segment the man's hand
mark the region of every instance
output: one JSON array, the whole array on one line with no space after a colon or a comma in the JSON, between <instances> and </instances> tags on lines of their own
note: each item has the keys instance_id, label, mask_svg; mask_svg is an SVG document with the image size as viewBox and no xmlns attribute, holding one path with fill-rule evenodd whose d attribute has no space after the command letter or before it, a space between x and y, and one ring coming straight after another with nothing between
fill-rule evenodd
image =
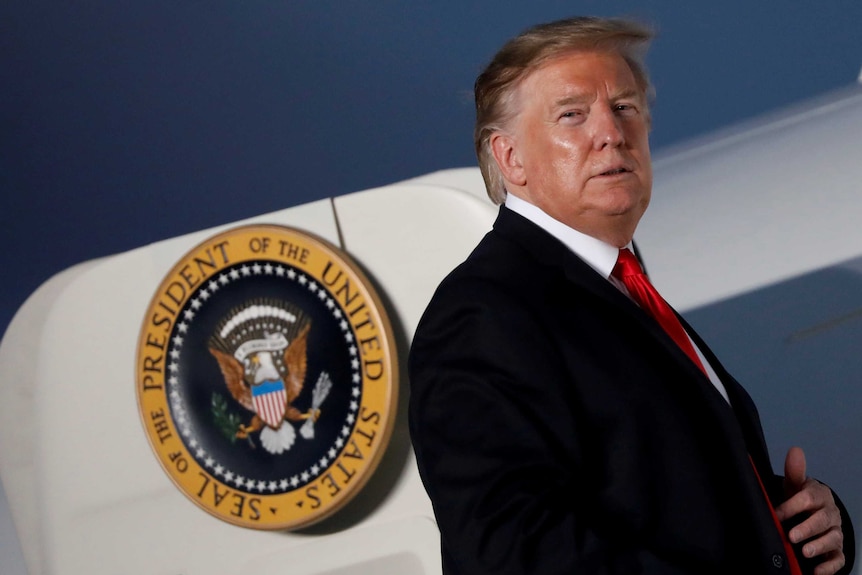
<instances>
[{"instance_id":1,"label":"man's hand","mask_svg":"<svg viewBox=\"0 0 862 575\"><path fill-rule=\"evenodd\" d=\"M841 516L830 489L817 481L806 477L806 465L804 453L800 447L792 447L786 456L784 485L788 499L776 509L776 514L781 522L803 513L809 514L807 518L791 529L788 536L792 543L805 542L802 548L803 555L807 558L823 557L815 570L815 575L833 575L846 564L843 549L843 533L841 529Z\"/></svg>"}]
</instances>

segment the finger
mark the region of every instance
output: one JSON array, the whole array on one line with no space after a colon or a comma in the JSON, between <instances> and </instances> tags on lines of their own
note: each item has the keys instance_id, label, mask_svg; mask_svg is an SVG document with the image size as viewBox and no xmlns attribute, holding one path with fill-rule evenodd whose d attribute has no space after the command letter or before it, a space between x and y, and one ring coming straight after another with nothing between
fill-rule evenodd
<instances>
[{"instance_id":1,"label":"finger","mask_svg":"<svg viewBox=\"0 0 862 575\"><path fill-rule=\"evenodd\" d=\"M843 551L843 534L840 528L834 526L821 536L805 543L802 548L802 554L808 558L817 557L822 555L827 556L833 553Z\"/></svg>"},{"instance_id":2,"label":"finger","mask_svg":"<svg viewBox=\"0 0 862 575\"><path fill-rule=\"evenodd\" d=\"M843 553L835 553L823 562L817 565L814 570L814 575L833 575L845 566L846 559Z\"/></svg>"},{"instance_id":3,"label":"finger","mask_svg":"<svg viewBox=\"0 0 862 575\"><path fill-rule=\"evenodd\" d=\"M841 526L840 513L832 513L831 510L824 509L817 511L798 525L792 528L788 536L793 543L797 543L823 535L834 529L840 529Z\"/></svg>"},{"instance_id":4,"label":"finger","mask_svg":"<svg viewBox=\"0 0 862 575\"><path fill-rule=\"evenodd\" d=\"M791 495L803 487L806 477L806 462L804 453L802 449L798 447L791 447L788 451L785 461L785 490L787 495Z\"/></svg>"},{"instance_id":5,"label":"finger","mask_svg":"<svg viewBox=\"0 0 862 575\"><path fill-rule=\"evenodd\" d=\"M803 485L795 494L790 497L775 509L777 515L779 520L783 521L804 512L808 511L812 512L821 509L829 509L834 508L835 512L837 511L831 491L824 485L814 480L809 479Z\"/></svg>"}]
</instances>

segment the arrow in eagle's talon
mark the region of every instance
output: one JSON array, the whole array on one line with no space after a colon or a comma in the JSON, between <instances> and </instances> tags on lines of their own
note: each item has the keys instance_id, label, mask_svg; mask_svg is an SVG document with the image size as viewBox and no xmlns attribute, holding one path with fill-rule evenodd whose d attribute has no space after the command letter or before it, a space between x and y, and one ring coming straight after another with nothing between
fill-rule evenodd
<instances>
[{"instance_id":1,"label":"arrow in eagle's talon","mask_svg":"<svg viewBox=\"0 0 862 575\"><path fill-rule=\"evenodd\" d=\"M305 420L312 419L315 423L319 418L322 410L316 409L311 409L300 417Z\"/></svg>"}]
</instances>

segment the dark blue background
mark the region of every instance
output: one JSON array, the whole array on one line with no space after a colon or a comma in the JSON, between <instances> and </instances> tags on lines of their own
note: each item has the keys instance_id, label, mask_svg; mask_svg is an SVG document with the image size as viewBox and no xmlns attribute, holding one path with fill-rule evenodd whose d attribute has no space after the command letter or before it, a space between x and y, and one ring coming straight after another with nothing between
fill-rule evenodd
<instances>
[{"instance_id":1,"label":"dark blue background","mask_svg":"<svg viewBox=\"0 0 862 575\"><path fill-rule=\"evenodd\" d=\"M821 2L728 0L720 2L648 1L425 2L237 1L3 0L0 13L0 328L4 331L14 312L38 285L69 265L195 230L329 196L336 196L446 168L473 165L471 85L477 73L502 42L529 25L573 14L632 15L653 23L660 33L648 60L658 96L654 109L653 149L658 148L855 81L862 63L862 2L851 0Z\"/></svg>"}]
</instances>

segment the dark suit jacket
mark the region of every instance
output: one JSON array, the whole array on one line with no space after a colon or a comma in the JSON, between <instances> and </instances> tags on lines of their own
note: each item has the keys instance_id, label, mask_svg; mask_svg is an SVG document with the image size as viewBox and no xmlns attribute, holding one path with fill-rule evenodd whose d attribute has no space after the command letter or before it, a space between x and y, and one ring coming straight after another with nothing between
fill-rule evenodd
<instances>
[{"instance_id":1,"label":"dark suit jacket","mask_svg":"<svg viewBox=\"0 0 862 575\"><path fill-rule=\"evenodd\" d=\"M493 228L468 259L442 282L417 329L410 356L410 427L421 476L431 499L441 533L444 571L447 575L522 574L789 574L783 547L750 464L754 461L776 504L781 500L781 484L772 471L756 408L750 398L690 328L686 326L726 386L732 407L653 319L553 237L523 217L503 208ZM845 512L845 543L852 566L852 530Z\"/></svg>"}]
</instances>

